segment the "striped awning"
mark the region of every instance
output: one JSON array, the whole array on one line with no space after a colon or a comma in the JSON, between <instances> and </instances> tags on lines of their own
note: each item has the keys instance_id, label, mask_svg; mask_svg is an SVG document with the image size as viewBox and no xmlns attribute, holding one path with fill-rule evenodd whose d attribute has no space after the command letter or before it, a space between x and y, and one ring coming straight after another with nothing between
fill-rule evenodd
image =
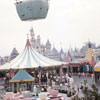
<instances>
[{"instance_id":1,"label":"striped awning","mask_svg":"<svg viewBox=\"0 0 100 100\"><path fill-rule=\"evenodd\" d=\"M80 64L89 63L89 64L92 63L88 60L82 59L84 60L79 61Z\"/></svg>"},{"instance_id":2,"label":"striped awning","mask_svg":"<svg viewBox=\"0 0 100 100\"><path fill-rule=\"evenodd\" d=\"M23 69L28 68L26 69L31 68L38 68L39 66L44 67L59 66L63 64L69 64L67 62L63 62L52 60L42 55L35 50L34 49L31 45L30 41L29 40L28 38L26 44L26 45L22 53L19 55L13 60L1 66L0 65L0 70L4 70L15 69Z\"/></svg>"},{"instance_id":3,"label":"striped awning","mask_svg":"<svg viewBox=\"0 0 100 100\"><path fill-rule=\"evenodd\" d=\"M99 63L98 61L94 67L94 71L97 72L95 71L100 72L100 60Z\"/></svg>"}]
</instances>

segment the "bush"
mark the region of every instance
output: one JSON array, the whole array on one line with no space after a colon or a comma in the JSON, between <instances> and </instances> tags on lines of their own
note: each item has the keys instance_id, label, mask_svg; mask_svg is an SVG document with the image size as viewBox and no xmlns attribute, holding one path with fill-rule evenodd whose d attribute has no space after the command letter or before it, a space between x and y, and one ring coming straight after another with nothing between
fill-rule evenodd
<instances>
[{"instance_id":1,"label":"bush","mask_svg":"<svg viewBox=\"0 0 100 100\"><path fill-rule=\"evenodd\" d=\"M89 89L87 88L83 89L84 99L87 100L100 100L100 92L99 94L98 89L94 83L91 87L93 89Z\"/></svg>"},{"instance_id":2,"label":"bush","mask_svg":"<svg viewBox=\"0 0 100 100\"><path fill-rule=\"evenodd\" d=\"M68 91L67 97L71 97L72 95L71 90L69 93Z\"/></svg>"}]
</instances>

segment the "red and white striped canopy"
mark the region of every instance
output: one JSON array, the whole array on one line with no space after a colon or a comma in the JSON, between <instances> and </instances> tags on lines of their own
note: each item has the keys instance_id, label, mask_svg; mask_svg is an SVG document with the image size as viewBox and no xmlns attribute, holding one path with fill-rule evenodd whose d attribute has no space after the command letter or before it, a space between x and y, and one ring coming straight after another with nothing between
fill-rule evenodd
<instances>
[{"instance_id":1,"label":"red and white striped canopy","mask_svg":"<svg viewBox=\"0 0 100 100\"><path fill-rule=\"evenodd\" d=\"M42 55L32 48L31 44L28 38L26 44L25 48L21 54L19 55L13 60L1 66L0 65L0 70L5 70L14 69L18 69L33 68L38 68L39 66L44 67L59 66L63 64L69 64L67 63L58 61L52 60Z\"/></svg>"},{"instance_id":2,"label":"red and white striped canopy","mask_svg":"<svg viewBox=\"0 0 100 100\"><path fill-rule=\"evenodd\" d=\"M91 64L90 63L90 61L88 60L82 59L84 60L79 61L80 64L87 63Z\"/></svg>"},{"instance_id":3,"label":"red and white striped canopy","mask_svg":"<svg viewBox=\"0 0 100 100\"><path fill-rule=\"evenodd\" d=\"M95 67L100 67L100 61L97 63L96 63Z\"/></svg>"},{"instance_id":4,"label":"red and white striped canopy","mask_svg":"<svg viewBox=\"0 0 100 100\"><path fill-rule=\"evenodd\" d=\"M100 60L99 63L98 61L94 67L94 71L96 72L100 72Z\"/></svg>"}]
</instances>

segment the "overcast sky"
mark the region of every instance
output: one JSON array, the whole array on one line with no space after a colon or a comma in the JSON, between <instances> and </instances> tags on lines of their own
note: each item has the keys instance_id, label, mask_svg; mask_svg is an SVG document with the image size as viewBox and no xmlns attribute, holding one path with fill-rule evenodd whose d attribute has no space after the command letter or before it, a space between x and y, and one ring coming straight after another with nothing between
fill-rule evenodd
<instances>
[{"instance_id":1,"label":"overcast sky","mask_svg":"<svg viewBox=\"0 0 100 100\"><path fill-rule=\"evenodd\" d=\"M46 19L42 20L28 22L24 22L20 20L17 14L16 9L14 3L16 1L12 0L0 0L0 56L10 55L9 54L15 46L20 53L22 51L24 47L26 42L27 34L32 26L37 37L39 34L42 39L41 41L44 43L49 39L53 46L53 43L57 49L60 49L62 43L62 47L65 51L66 50L71 47L73 48L76 47L80 48L83 44L89 40L98 44L100 44L100 0L50 0L50 6L48 14Z\"/></svg>"}]
</instances>

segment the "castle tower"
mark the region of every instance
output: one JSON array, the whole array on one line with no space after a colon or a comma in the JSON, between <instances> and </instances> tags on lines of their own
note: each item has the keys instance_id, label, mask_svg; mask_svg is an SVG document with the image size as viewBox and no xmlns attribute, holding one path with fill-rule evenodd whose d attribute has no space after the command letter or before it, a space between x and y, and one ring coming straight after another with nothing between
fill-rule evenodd
<instances>
[{"instance_id":1,"label":"castle tower","mask_svg":"<svg viewBox=\"0 0 100 100\"><path fill-rule=\"evenodd\" d=\"M35 36L34 32L33 27L31 27L30 32L31 39L30 40L33 48L35 48L35 44L36 40L35 41Z\"/></svg>"},{"instance_id":2,"label":"castle tower","mask_svg":"<svg viewBox=\"0 0 100 100\"><path fill-rule=\"evenodd\" d=\"M36 41L35 48L40 54L41 52L41 40L39 35L38 34Z\"/></svg>"},{"instance_id":3,"label":"castle tower","mask_svg":"<svg viewBox=\"0 0 100 100\"><path fill-rule=\"evenodd\" d=\"M39 34L37 37L37 45L39 45L40 47L41 43L40 45L41 41L40 36Z\"/></svg>"},{"instance_id":4,"label":"castle tower","mask_svg":"<svg viewBox=\"0 0 100 100\"><path fill-rule=\"evenodd\" d=\"M13 49L10 55L10 60L12 60L18 56L19 54L17 50L15 49L17 48L13 48Z\"/></svg>"},{"instance_id":5,"label":"castle tower","mask_svg":"<svg viewBox=\"0 0 100 100\"><path fill-rule=\"evenodd\" d=\"M47 40L46 45L46 52L47 54L50 53L51 49L51 44L49 40Z\"/></svg>"}]
</instances>

